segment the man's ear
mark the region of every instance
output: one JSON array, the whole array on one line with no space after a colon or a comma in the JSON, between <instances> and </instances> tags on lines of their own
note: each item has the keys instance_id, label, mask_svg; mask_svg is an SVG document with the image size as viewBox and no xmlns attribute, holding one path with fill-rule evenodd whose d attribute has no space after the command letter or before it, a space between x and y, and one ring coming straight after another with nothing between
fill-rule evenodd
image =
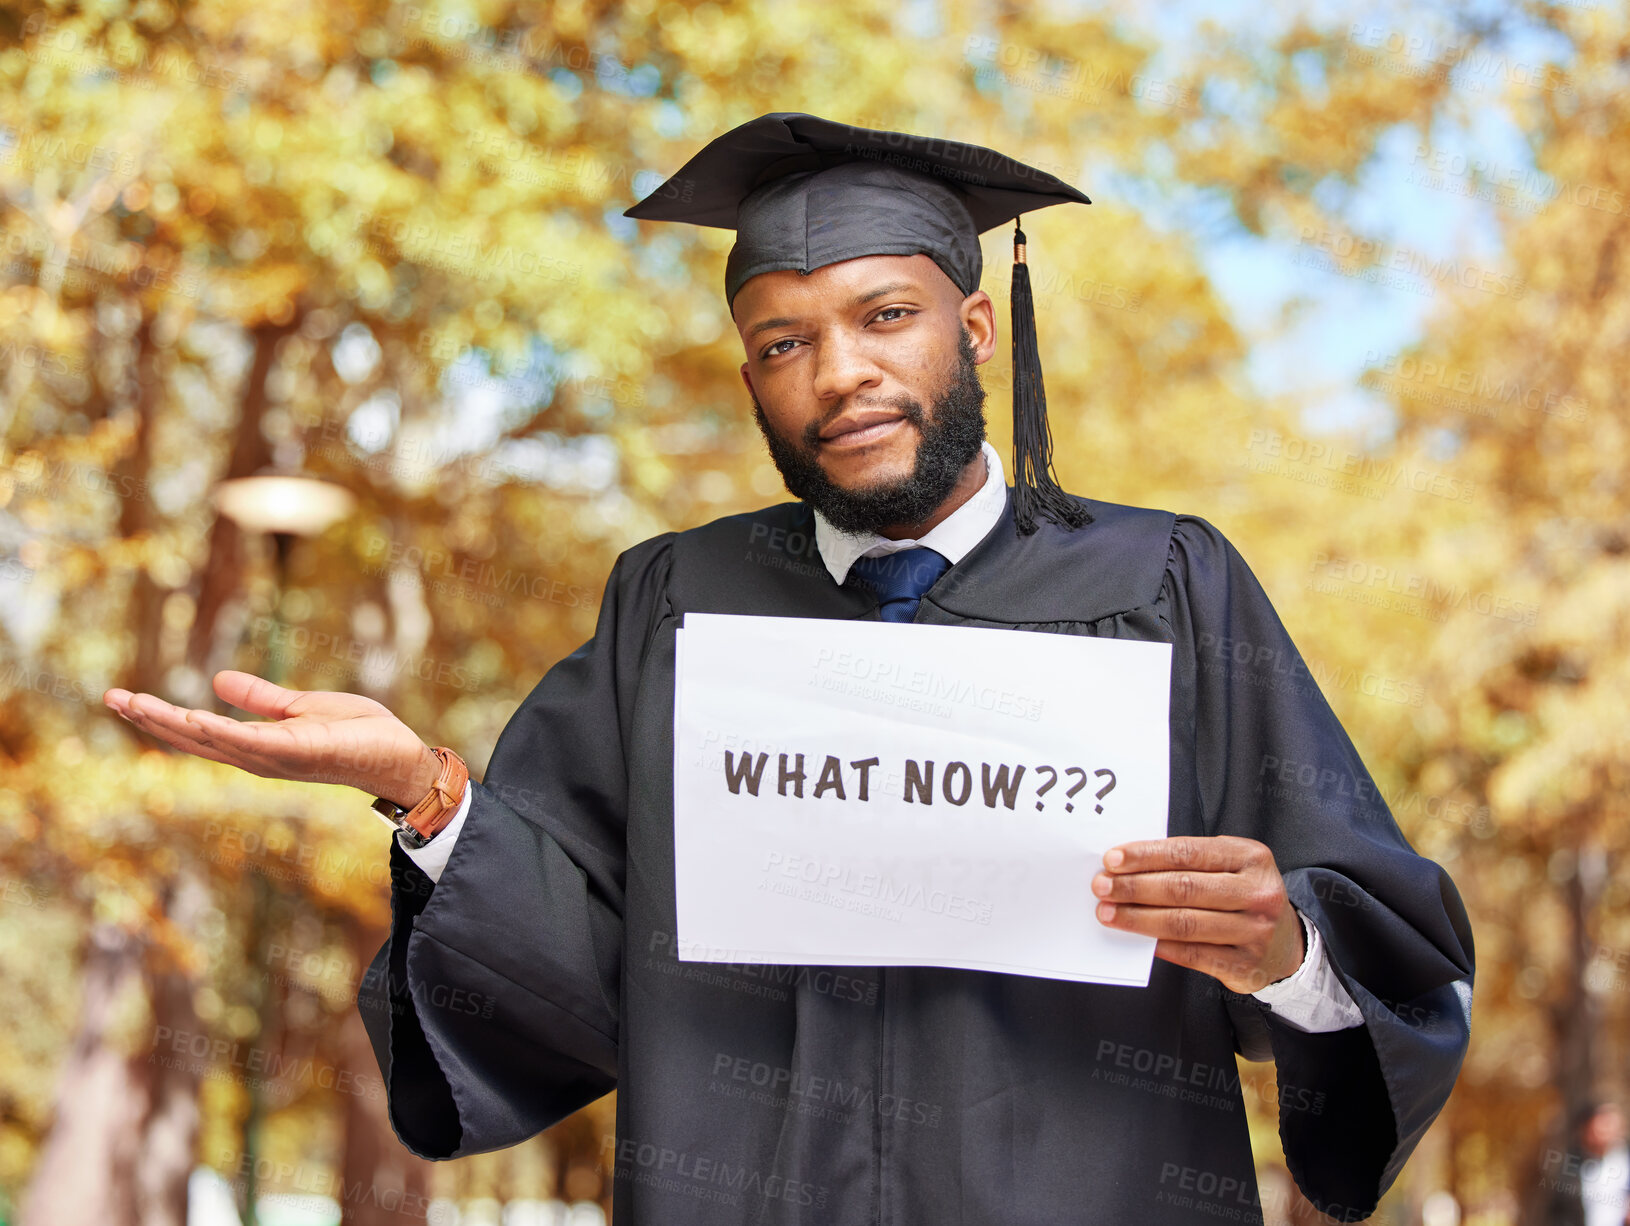
<instances>
[{"instance_id":1,"label":"man's ear","mask_svg":"<svg viewBox=\"0 0 1630 1226\"><path fill-rule=\"evenodd\" d=\"M755 390L751 382L748 363L744 362L740 368L740 374L751 398L757 399Z\"/></svg>"},{"instance_id":2,"label":"man's ear","mask_svg":"<svg viewBox=\"0 0 1630 1226\"><path fill-rule=\"evenodd\" d=\"M964 299L959 310L959 319L970 334L975 353L975 364L984 364L994 355L997 339L997 332L992 299L984 290L978 290Z\"/></svg>"}]
</instances>

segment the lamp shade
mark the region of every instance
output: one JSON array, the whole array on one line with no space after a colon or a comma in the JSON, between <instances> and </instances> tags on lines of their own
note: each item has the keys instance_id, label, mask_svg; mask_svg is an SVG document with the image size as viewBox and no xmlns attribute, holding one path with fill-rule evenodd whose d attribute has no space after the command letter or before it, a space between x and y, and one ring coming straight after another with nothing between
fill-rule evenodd
<instances>
[{"instance_id":1,"label":"lamp shade","mask_svg":"<svg viewBox=\"0 0 1630 1226\"><path fill-rule=\"evenodd\" d=\"M212 493L217 511L247 532L308 536L317 535L352 511L356 503L354 495L338 485L313 478L293 475L255 475L221 482Z\"/></svg>"}]
</instances>

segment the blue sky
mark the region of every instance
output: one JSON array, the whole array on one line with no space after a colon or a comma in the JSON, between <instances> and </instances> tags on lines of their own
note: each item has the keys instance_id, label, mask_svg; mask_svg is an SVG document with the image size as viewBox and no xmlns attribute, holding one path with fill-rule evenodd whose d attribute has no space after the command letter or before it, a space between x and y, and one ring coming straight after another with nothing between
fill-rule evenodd
<instances>
[{"instance_id":1,"label":"blue sky","mask_svg":"<svg viewBox=\"0 0 1630 1226\"><path fill-rule=\"evenodd\" d=\"M1314 252L1289 233L1260 238L1219 220L1215 204L1199 194L1172 200L1169 189L1127 184L1136 205L1158 228L1189 232L1196 254L1252 347L1246 374L1261 392L1300 404L1308 430L1361 429L1378 440L1389 431L1390 415L1384 400L1356 384L1378 355L1394 354L1417 341L1444 291L1429 294L1431 279L1402 277L1402 288L1340 274L1307 259ZM1355 186L1321 184L1317 200L1340 218L1347 233L1375 240L1406 263L1454 260L1492 270L1509 270L1502 251L1501 218L1494 203L1471 195L1480 181L1463 169L1472 163L1531 187L1536 181L1530 149L1500 100L1502 90L1522 91L1505 75L1462 62L1451 73L1456 87L1440 123L1428 133L1404 125L1387 132ZM1392 59L1401 66L1447 58L1459 42L1446 7L1409 3L1240 4L1235 0L1176 0L1147 7L1130 3L1074 6L1083 11L1114 11L1131 30L1161 48L1149 70L1153 76L1181 74L1197 51L1199 23L1214 21L1246 45L1266 46L1298 20L1308 20L1333 40L1364 46L1418 40ZM1566 63L1567 44L1556 32L1534 26L1515 6L1473 2L1452 9L1459 20L1502 19L1504 30L1493 45L1513 64ZM1460 172L1435 177L1434 160Z\"/></svg>"}]
</instances>

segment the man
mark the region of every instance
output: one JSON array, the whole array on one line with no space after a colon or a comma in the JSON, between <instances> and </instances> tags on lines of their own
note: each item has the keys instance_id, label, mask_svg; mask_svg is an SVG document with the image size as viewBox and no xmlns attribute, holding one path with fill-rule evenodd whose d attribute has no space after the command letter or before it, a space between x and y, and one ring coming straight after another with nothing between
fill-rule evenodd
<instances>
[{"instance_id":1,"label":"man","mask_svg":"<svg viewBox=\"0 0 1630 1226\"><path fill-rule=\"evenodd\" d=\"M1568 1138L1573 1144L1567 1149L1548 1149L1542 1167L1541 1188L1549 1192L1544 1219L1548 1226L1623 1226L1630 1221L1630 1155L1623 1111L1614 1099L1592 1096L1573 1117Z\"/></svg>"},{"instance_id":2,"label":"man","mask_svg":"<svg viewBox=\"0 0 1630 1226\"><path fill-rule=\"evenodd\" d=\"M1024 269L1015 265L1015 486L985 438L977 370L998 341L990 298L979 288L979 232L1034 206L1086 199L1063 182L987 150L775 113L726 133L630 214L737 228L725 289L746 353L741 373L775 463L799 500L634 545L613 567L594 638L549 671L504 731L481 785L366 698L284 691L239 673L216 678L222 698L277 722L251 725L111 690L109 705L171 744L269 775L354 783L413 829L393 846L393 928L360 993L400 1137L416 1154L443 1159L516 1143L616 1086L615 1213L617 1223L1107 1223L1261 1219L1234 1052L1277 1061L1282 1135L1291 1172L1317 1205L1339 1217L1367 1216L1449 1094L1468 1038L1473 946L1463 908L1446 874L1412 852L1240 555L1204 520L1073 497L1054 485ZM690 611L981 626L1172 643L1169 838L1113 848L1091 882L1104 925L1158 938L1146 989L931 967L777 967L677 960L672 773L676 628Z\"/></svg>"}]
</instances>

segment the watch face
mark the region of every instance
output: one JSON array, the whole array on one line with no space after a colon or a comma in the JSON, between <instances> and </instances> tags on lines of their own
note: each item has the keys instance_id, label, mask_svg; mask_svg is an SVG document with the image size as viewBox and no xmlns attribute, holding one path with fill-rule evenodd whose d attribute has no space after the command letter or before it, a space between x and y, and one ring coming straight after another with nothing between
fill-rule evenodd
<instances>
[{"instance_id":1,"label":"watch face","mask_svg":"<svg viewBox=\"0 0 1630 1226\"><path fill-rule=\"evenodd\" d=\"M429 840L419 831L405 820L405 816L408 811L393 802L383 798L376 798L370 807L388 822L398 834L404 847L416 850L424 846Z\"/></svg>"}]
</instances>

